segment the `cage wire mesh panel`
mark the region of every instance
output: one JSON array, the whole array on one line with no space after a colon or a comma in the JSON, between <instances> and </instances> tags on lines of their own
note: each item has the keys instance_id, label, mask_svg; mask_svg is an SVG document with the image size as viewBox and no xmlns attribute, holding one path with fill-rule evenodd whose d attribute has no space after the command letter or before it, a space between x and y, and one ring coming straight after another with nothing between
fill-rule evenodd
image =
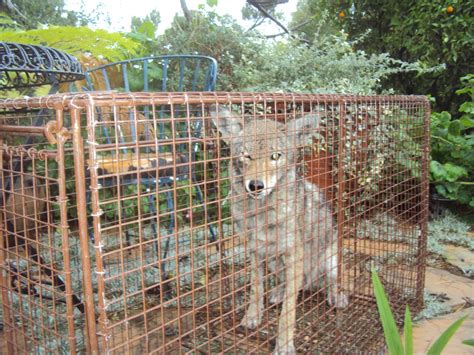
<instances>
[{"instance_id":1,"label":"cage wire mesh panel","mask_svg":"<svg viewBox=\"0 0 474 355\"><path fill-rule=\"evenodd\" d=\"M91 93L2 102L2 162L1 251L3 316L10 351L93 351L117 353L245 352L296 351L348 352L380 350L384 342L370 279L370 269L376 267L400 323L406 303L416 312L422 305L426 235L428 184L427 175L429 107L426 98L410 96L362 96L228 93ZM35 114L45 114L45 127L30 127ZM34 142L25 140L27 134L35 134Z\"/></svg>"},{"instance_id":2,"label":"cage wire mesh panel","mask_svg":"<svg viewBox=\"0 0 474 355\"><path fill-rule=\"evenodd\" d=\"M0 119L1 140L0 145L1 154L0 193L1 245L0 262L2 270L2 303L4 332L9 351L17 353L42 352L65 352L84 347L84 306L82 300L82 266L77 236L72 232L77 226L73 166L69 164L72 154L71 146L59 132L58 139L51 143L44 136L45 131L52 140L53 134L50 130L58 119L62 124L66 117L57 118L55 112L42 105L34 107L23 106L15 107L2 104ZM46 127L34 127L33 122L44 120Z\"/></svg>"}]
</instances>

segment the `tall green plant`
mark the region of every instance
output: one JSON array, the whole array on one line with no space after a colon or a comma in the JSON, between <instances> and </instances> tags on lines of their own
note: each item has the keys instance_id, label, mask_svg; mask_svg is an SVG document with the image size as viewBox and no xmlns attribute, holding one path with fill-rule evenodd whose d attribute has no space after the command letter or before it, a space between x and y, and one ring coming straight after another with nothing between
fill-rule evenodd
<instances>
[{"instance_id":1,"label":"tall green plant","mask_svg":"<svg viewBox=\"0 0 474 355\"><path fill-rule=\"evenodd\" d=\"M407 305L405 314L404 337L404 345L402 342L395 320L382 284L374 268L372 271L372 279L374 287L374 291L387 346L391 355L413 355L413 341L412 324L410 312L408 305ZM467 316L464 316L453 323L438 337L428 350L427 355L439 355L451 338L456 332L467 318Z\"/></svg>"}]
</instances>

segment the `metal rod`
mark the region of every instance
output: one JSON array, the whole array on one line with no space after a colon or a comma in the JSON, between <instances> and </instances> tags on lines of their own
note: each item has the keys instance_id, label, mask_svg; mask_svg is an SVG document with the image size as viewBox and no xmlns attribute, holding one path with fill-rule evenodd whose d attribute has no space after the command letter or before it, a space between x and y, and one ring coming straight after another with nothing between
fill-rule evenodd
<instances>
[{"instance_id":1,"label":"metal rod","mask_svg":"<svg viewBox=\"0 0 474 355\"><path fill-rule=\"evenodd\" d=\"M3 317L4 329L4 334L6 342L7 350L8 355L14 355L14 349L12 341L16 338L14 332L14 328L11 323L12 321L12 316L10 310L12 307L9 296L9 276L4 268L7 268L6 248L7 244L3 226L5 225L3 219L3 213L0 213L0 237L0 283L2 298ZM4 172L2 168L0 185L5 186ZM3 156L0 153L0 167L4 167ZM0 146L4 143L0 138ZM1 194L4 195L5 191Z\"/></svg>"},{"instance_id":2,"label":"metal rod","mask_svg":"<svg viewBox=\"0 0 474 355\"><path fill-rule=\"evenodd\" d=\"M428 223L429 211L429 170L430 148L430 129L431 121L430 117L431 113L429 101L425 101L423 107L424 114L423 119L423 124L424 132L421 174L421 209L420 223L420 235L418 241L417 263L419 267L419 271L417 274L417 287L416 298L418 302L418 310L422 310L424 303L424 295L425 277L426 269L425 269L427 254Z\"/></svg>"},{"instance_id":3,"label":"metal rod","mask_svg":"<svg viewBox=\"0 0 474 355\"><path fill-rule=\"evenodd\" d=\"M44 136L45 131L43 127L22 126L6 125L0 125L0 134L14 133L14 134L22 136Z\"/></svg>"},{"instance_id":4,"label":"metal rod","mask_svg":"<svg viewBox=\"0 0 474 355\"><path fill-rule=\"evenodd\" d=\"M185 102L188 104L227 104L233 101L240 104L251 103L264 100L266 94L254 93L238 93L238 95L226 92L198 92L176 93L155 92L153 93L133 93L133 105L159 105L182 104ZM46 107L52 107L56 104L64 105L64 109L70 109L73 102L75 108L86 107L90 104L90 94L75 93L73 94L57 94L41 98L12 99L0 100L0 108L13 109L20 106L27 107L31 109ZM114 106L130 106L131 93L97 92L94 101L95 107L110 106L112 101ZM350 99L356 97L360 100L369 101L374 97L367 95L331 95L318 95L318 100L337 104L339 100ZM297 95L299 100L306 101L311 101L314 95L310 94L278 94L272 94L271 100L283 102L292 100ZM426 96L402 96L395 95L391 96L378 96L378 100L395 101L418 102L427 100Z\"/></svg>"},{"instance_id":5,"label":"metal rod","mask_svg":"<svg viewBox=\"0 0 474 355\"><path fill-rule=\"evenodd\" d=\"M65 147L65 143L68 139L68 130L63 125L63 111L59 109L56 111L57 127L58 133L56 136L57 141L58 165L58 174L59 196L58 202L60 206L60 226L62 245L62 249L64 265L65 285L65 294L67 309L67 319L70 348L69 350L71 354L76 354L77 350L74 319L74 311L72 283L69 237L68 208L67 205L68 199L66 187L66 157L64 149Z\"/></svg>"},{"instance_id":6,"label":"metal rod","mask_svg":"<svg viewBox=\"0 0 474 355\"><path fill-rule=\"evenodd\" d=\"M81 132L81 109L71 109L73 149L76 153L74 155L75 185L77 196L77 203L78 221L80 225L79 234L81 249L81 254L83 273L84 295L84 300L86 313L87 345L87 352L90 354L98 354L99 349L97 339L95 318L94 293L92 286L92 268L89 250L89 240L87 224L88 223L85 178L85 163L84 154L77 152L84 152L83 140Z\"/></svg>"},{"instance_id":7,"label":"metal rod","mask_svg":"<svg viewBox=\"0 0 474 355\"><path fill-rule=\"evenodd\" d=\"M97 281L97 285L99 294L105 295L106 288L104 282L105 267L103 262L102 247L101 214L99 192L99 188L97 168L98 168L96 144L94 144L96 135L98 134L93 119L101 116L94 107L87 107L87 122L88 150L90 159L87 166L90 174L90 199L92 214L92 223L94 240ZM106 348L108 338L107 321L105 311L106 308L103 297L99 297L98 302L98 306L101 311L99 314L100 336Z\"/></svg>"}]
</instances>

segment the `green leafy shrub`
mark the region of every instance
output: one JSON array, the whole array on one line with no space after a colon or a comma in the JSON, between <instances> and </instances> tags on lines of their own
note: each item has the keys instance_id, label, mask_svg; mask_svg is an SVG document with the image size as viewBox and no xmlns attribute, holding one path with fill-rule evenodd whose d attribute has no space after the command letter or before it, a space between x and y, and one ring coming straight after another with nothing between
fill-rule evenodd
<instances>
[{"instance_id":1,"label":"green leafy shrub","mask_svg":"<svg viewBox=\"0 0 474 355\"><path fill-rule=\"evenodd\" d=\"M385 53L377 54L368 54L361 50L355 50L355 41L348 41L347 34L339 32L317 37L310 45L297 40L282 41L266 39L256 31L246 32L231 16L221 16L209 9L194 11L191 21L177 15L170 27L153 44L148 42L144 45L155 54L201 54L215 57L219 64L218 90L241 91L280 91L291 92L371 94L381 90L383 81L393 74L410 71L414 75L432 71L438 69L394 59ZM318 31L323 33L327 22L321 22L318 26Z\"/></svg>"},{"instance_id":2,"label":"green leafy shrub","mask_svg":"<svg viewBox=\"0 0 474 355\"><path fill-rule=\"evenodd\" d=\"M304 23L307 19L311 21L301 28L307 38L318 38L320 34L313 29L324 11L328 11L331 16L328 20L326 33L334 28L343 28L349 35L351 41L363 35L363 39L355 44L356 48L363 50L370 54L387 53L393 58L411 62L417 62L423 66L430 67L443 64L444 68L441 72L434 72L419 76L408 73L400 73L389 78L385 85L396 88L397 92L407 94L430 94L438 99L436 103L439 111L444 110L454 113L462 99L453 94L460 86L459 78L473 71L473 53L472 16L474 9L474 2L462 0L438 1L425 0L411 1L387 1L369 0L361 1L301 0L294 16L295 24ZM337 15L341 12L345 14L342 18Z\"/></svg>"},{"instance_id":3,"label":"green leafy shrub","mask_svg":"<svg viewBox=\"0 0 474 355\"><path fill-rule=\"evenodd\" d=\"M170 28L166 29L163 35L157 38L158 47L153 49L156 54L196 54L207 55L215 58L219 63L218 78L218 90L238 90L251 84L253 79L252 68L257 69L265 59L262 55L262 48L268 44L254 35L246 34L243 28L230 16L221 16L210 10L193 11L193 19L189 21L179 15L175 17Z\"/></svg>"},{"instance_id":4,"label":"green leafy shrub","mask_svg":"<svg viewBox=\"0 0 474 355\"><path fill-rule=\"evenodd\" d=\"M443 255L444 251L442 244L447 243L455 245L462 246L474 251L474 239L469 235L470 225L462 221L455 215L449 211L445 211L442 215L428 223L428 251L436 254Z\"/></svg>"},{"instance_id":5,"label":"green leafy shrub","mask_svg":"<svg viewBox=\"0 0 474 355\"><path fill-rule=\"evenodd\" d=\"M465 87L457 91L457 94L465 94L469 95L470 99L462 104L458 110L463 114L459 119L455 119L446 111L439 113L433 113L431 117L431 129L432 139L431 148L430 177L437 193L441 196L450 200L456 201L474 208L474 135L473 131L474 125L474 75L470 74L461 79Z\"/></svg>"},{"instance_id":6,"label":"green leafy shrub","mask_svg":"<svg viewBox=\"0 0 474 355\"><path fill-rule=\"evenodd\" d=\"M356 50L343 32L336 35L325 36L318 38L309 46L298 41L280 42L265 46L261 50L265 60L258 66L248 65L245 69L253 79L251 85L246 89L260 91L284 91L291 92L326 93L373 94L380 91L382 81L394 73L409 72L420 73L424 71L418 64L395 60L385 53L370 55L361 50Z\"/></svg>"},{"instance_id":7,"label":"green leafy shrub","mask_svg":"<svg viewBox=\"0 0 474 355\"><path fill-rule=\"evenodd\" d=\"M446 304L445 301L446 299L439 294L431 293L426 289L424 289L423 300L424 306L422 310L414 317L414 321L418 321L424 319L432 319L441 315L447 314L451 311L451 307Z\"/></svg>"}]
</instances>

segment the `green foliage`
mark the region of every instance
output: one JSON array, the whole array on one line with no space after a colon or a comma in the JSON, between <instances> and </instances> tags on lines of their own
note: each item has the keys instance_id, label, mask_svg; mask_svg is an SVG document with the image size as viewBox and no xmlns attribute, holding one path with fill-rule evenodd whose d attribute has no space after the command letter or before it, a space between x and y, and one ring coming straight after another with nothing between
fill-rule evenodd
<instances>
[{"instance_id":1,"label":"green foliage","mask_svg":"<svg viewBox=\"0 0 474 355\"><path fill-rule=\"evenodd\" d=\"M323 5L323 1L305 0L299 0L296 11L293 13L290 28L300 36L308 41L313 42L329 35L337 35L341 29L341 24L333 9Z\"/></svg>"},{"instance_id":2,"label":"green foliage","mask_svg":"<svg viewBox=\"0 0 474 355\"><path fill-rule=\"evenodd\" d=\"M405 324L404 328L405 332L405 343L403 346L398 330L390 305L381 282L374 268L372 270L372 278L377 305L379 312L389 353L392 355L413 355L413 336L412 332L410 311L408 305L405 314ZM456 332L468 316L464 316L453 323L438 337L428 350L427 354L430 355L440 354L451 338Z\"/></svg>"},{"instance_id":3,"label":"green foliage","mask_svg":"<svg viewBox=\"0 0 474 355\"><path fill-rule=\"evenodd\" d=\"M377 305L385 336L387 346L389 351L391 355L400 354L404 354L404 351L402 343L395 320L383 287L381 282L375 270L376 269L372 269L372 278Z\"/></svg>"},{"instance_id":4,"label":"green foliage","mask_svg":"<svg viewBox=\"0 0 474 355\"><path fill-rule=\"evenodd\" d=\"M439 113L433 113L431 117L431 133L432 137L431 148L430 176L433 183L438 194L445 198L469 205L470 207L474 208L474 134L473 130L474 124L474 75L471 74L461 79L465 87L457 91L458 94L465 94L469 95L470 99L462 104L459 110L462 114L460 118L455 119L446 111Z\"/></svg>"},{"instance_id":5,"label":"green foliage","mask_svg":"<svg viewBox=\"0 0 474 355\"><path fill-rule=\"evenodd\" d=\"M262 59L259 49L264 46L263 42L255 37L245 34L243 29L229 16L220 16L212 11L199 10L193 12L192 21L187 21L184 17L176 16L172 24L158 40L158 47L154 49L158 54L200 54L214 57L219 62L219 77L218 84L220 90L237 90L247 86L251 78L248 72L252 67L256 68ZM244 66L248 70L243 70Z\"/></svg>"},{"instance_id":6,"label":"green foliage","mask_svg":"<svg viewBox=\"0 0 474 355\"><path fill-rule=\"evenodd\" d=\"M439 336L435 342L428 350L427 355L439 355L452 337L457 331L465 320L467 319L468 315L465 316L459 319L452 324Z\"/></svg>"},{"instance_id":7,"label":"green foliage","mask_svg":"<svg viewBox=\"0 0 474 355\"><path fill-rule=\"evenodd\" d=\"M441 315L449 313L451 309L446 303L444 303L445 298L438 294L434 294L430 293L425 289L423 299L424 307L413 320L418 321L424 319L431 319Z\"/></svg>"},{"instance_id":8,"label":"green foliage","mask_svg":"<svg viewBox=\"0 0 474 355\"><path fill-rule=\"evenodd\" d=\"M140 44L133 40L125 37L119 33L111 33L104 30L93 30L86 27L54 26L50 26L49 28L24 31L9 31L1 32L2 40L8 42L16 42L20 43L50 46L73 55L79 55L85 53L90 53L93 57L100 58L104 58L110 61L116 61L121 60L136 54L139 48Z\"/></svg>"},{"instance_id":9,"label":"green foliage","mask_svg":"<svg viewBox=\"0 0 474 355\"><path fill-rule=\"evenodd\" d=\"M211 7L213 7L217 6L218 2L218 0L206 0L207 5Z\"/></svg>"},{"instance_id":10,"label":"green foliage","mask_svg":"<svg viewBox=\"0 0 474 355\"><path fill-rule=\"evenodd\" d=\"M132 20L131 29L133 33L138 27L145 22L151 22L157 28L161 21L161 17L159 11L155 9L156 10L153 10L143 18L139 17L132 17Z\"/></svg>"},{"instance_id":11,"label":"green foliage","mask_svg":"<svg viewBox=\"0 0 474 355\"><path fill-rule=\"evenodd\" d=\"M138 41L143 42L151 42L155 41L157 29L161 21L160 13L156 10L153 10L143 18L137 17L132 17L131 31L127 36ZM149 53L144 53L145 56L149 55Z\"/></svg>"},{"instance_id":12,"label":"green foliage","mask_svg":"<svg viewBox=\"0 0 474 355\"><path fill-rule=\"evenodd\" d=\"M315 43L309 48L297 42L291 43L266 41L247 33L230 18L217 15L211 8L217 3L213 1L207 1L208 10L203 6L200 11L193 12L193 20L189 22L182 17L176 17L170 29L162 36L156 38L156 31L159 20L159 13L155 11L142 19L134 18L129 38L141 42L139 55L171 53L197 53L211 55L218 59L220 66L220 89L269 89L320 92L332 91L358 93L365 93L387 87L383 83L393 74L408 73L412 77L420 73L419 69L438 63L422 62L417 68L412 64L410 68L403 61L397 61L385 54L368 54L362 51L354 51L353 45L363 48L369 43L374 43L370 39L373 34L368 34L358 41L350 42L339 34L339 27L348 25L335 15L340 10L345 9L350 21L355 21L355 15L349 16L350 11L342 5L335 6L320 0L306 0L300 2L291 27L297 27L296 31L301 31L306 38L315 39ZM355 36L351 33L350 39L354 40ZM281 72L285 75L279 80ZM311 58L317 59L314 63Z\"/></svg>"},{"instance_id":13,"label":"green foliage","mask_svg":"<svg viewBox=\"0 0 474 355\"><path fill-rule=\"evenodd\" d=\"M242 17L245 20L251 20L255 21L254 25L250 28L254 29L266 21L271 21L261 13L256 6L254 6L247 1L241 11ZM259 3L259 6L272 16L277 19L281 20L283 18L283 14L275 10L279 4L279 0L274 1L267 1L264 3Z\"/></svg>"},{"instance_id":14,"label":"green foliage","mask_svg":"<svg viewBox=\"0 0 474 355\"><path fill-rule=\"evenodd\" d=\"M474 239L469 236L470 225L460 220L450 212L446 211L443 215L429 222L428 227L428 251L436 254L443 255L444 251L441 243L448 243L469 248L470 250L474 250Z\"/></svg>"},{"instance_id":15,"label":"green foliage","mask_svg":"<svg viewBox=\"0 0 474 355\"><path fill-rule=\"evenodd\" d=\"M0 30L20 30L21 28L16 21L15 21L9 16L5 13L0 13Z\"/></svg>"},{"instance_id":16,"label":"green foliage","mask_svg":"<svg viewBox=\"0 0 474 355\"><path fill-rule=\"evenodd\" d=\"M45 24L60 26L75 26L77 25L84 26L95 21L92 16L85 15L83 11L78 12L65 9L65 0L44 0L40 1L34 0L12 0L12 2L20 13L13 11L9 13L12 20L26 29L33 29ZM82 5L85 0L81 0Z\"/></svg>"},{"instance_id":17,"label":"green foliage","mask_svg":"<svg viewBox=\"0 0 474 355\"><path fill-rule=\"evenodd\" d=\"M473 346L474 348L474 339L468 339L470 340L466 340L462 342L464 344L469 346Z\"/></svg>"},{"instance_id":18,"label":"green foliage","mask_svg":"<svg viewBox=\"0 0 474 355\"><path fill-rule=\"evenodd\" d=\"M356 44L357 48L373 53L387 52L394 58L411 62L419 62L422 67L433 67L443 63L446 69L440 73L429 73L423 76L418 76L402 73L391 78L389 85L394 86L403 93L430 94L437 98L438 109L453 113L459 104L459 99L453 94L460 84L458 78L474 71L473 59L474 53L473 18L474 2L461 0L444 0L398 1L392 0L386 1L368 0L364 1L346 0L342 2L333 2L326 0L312 0L331 10L334 16L341 10L347 15L339 23L349 34L351 40L365 34L364 39ZM448 12L448 6L452 6L453 12Z\"/></svg>"},{"instance_id":19,"label":"green foliage","mask_svg":"<svg viewBox=\"0 0 474 355\"><path fill-rule=\"evenodd\" d=\"M389 179L405 184L408 172L416 182L421 178L422 168L421 163L423 154L422 143L423 134L421 131L424 118L422 113L417 114L413 113L409 120L403 118L409 117L407 111L396 106L385 107L381 112L377 112L375 107L367 107L362 114L359 108L348 105L345 108L343 139L344 143L342 147L327 143L337 139L341 133L339 129L341 119L339 110L333 110L328 107L320 107L321 123L327 133L327 137L318 137L318 142L314 144L313 149L318 152L323 151L333 157L333 167L342 162L345 180L355 179L359 187L358 191L352 194L344 194L348 205L353 205L358 213L363 213L365 209L363 201L374 203L376 199L384 200L380 182ZM365 155L360 164L354 164L354 159L360 159L360 150L363 150ZM334 178L338 179L338 171L332 171ZM344 209L347 216L351 213L350 209ZM383 225L387 224L387 218L383 218ZM367 138L367 131L371 131L370 138ZM397 238L397 235L390 234L390 238ZM313 105L313 110L317 109Z\"/></svg>"},{"instance_id":20,"label":"green foliage","mask_svg":"<svg viewBox=\"0 0 474 355\"><path fill-rule=\"evenodd\" d=\"M241 11L242 15L242 18L245 20L256 20L261 19L261 13L254 7L247 3L246 3L242 9Z\"/></svg>"},{"instance_id":21,"label":"green foliage","mask_svg":"<svg viewBox=\"0 0 474 355\"><path fill-rule=\"evenodd\" d=\"M410 72L414 75L430 69L423 69L418 65L395 60L386 54L376 54L370 55L360 50L355 50L343 32L333 35L320 36L309 46L296 40L287 42L276 42L261 47L260 62L249 63L244 67L239 69L245 72L251 85L246 89L261 91L283 91L296 92L370 94L380 91L383 80L395 73ZM325 23L321 23L322 28Z\"/></svg>"}]
</instances>

